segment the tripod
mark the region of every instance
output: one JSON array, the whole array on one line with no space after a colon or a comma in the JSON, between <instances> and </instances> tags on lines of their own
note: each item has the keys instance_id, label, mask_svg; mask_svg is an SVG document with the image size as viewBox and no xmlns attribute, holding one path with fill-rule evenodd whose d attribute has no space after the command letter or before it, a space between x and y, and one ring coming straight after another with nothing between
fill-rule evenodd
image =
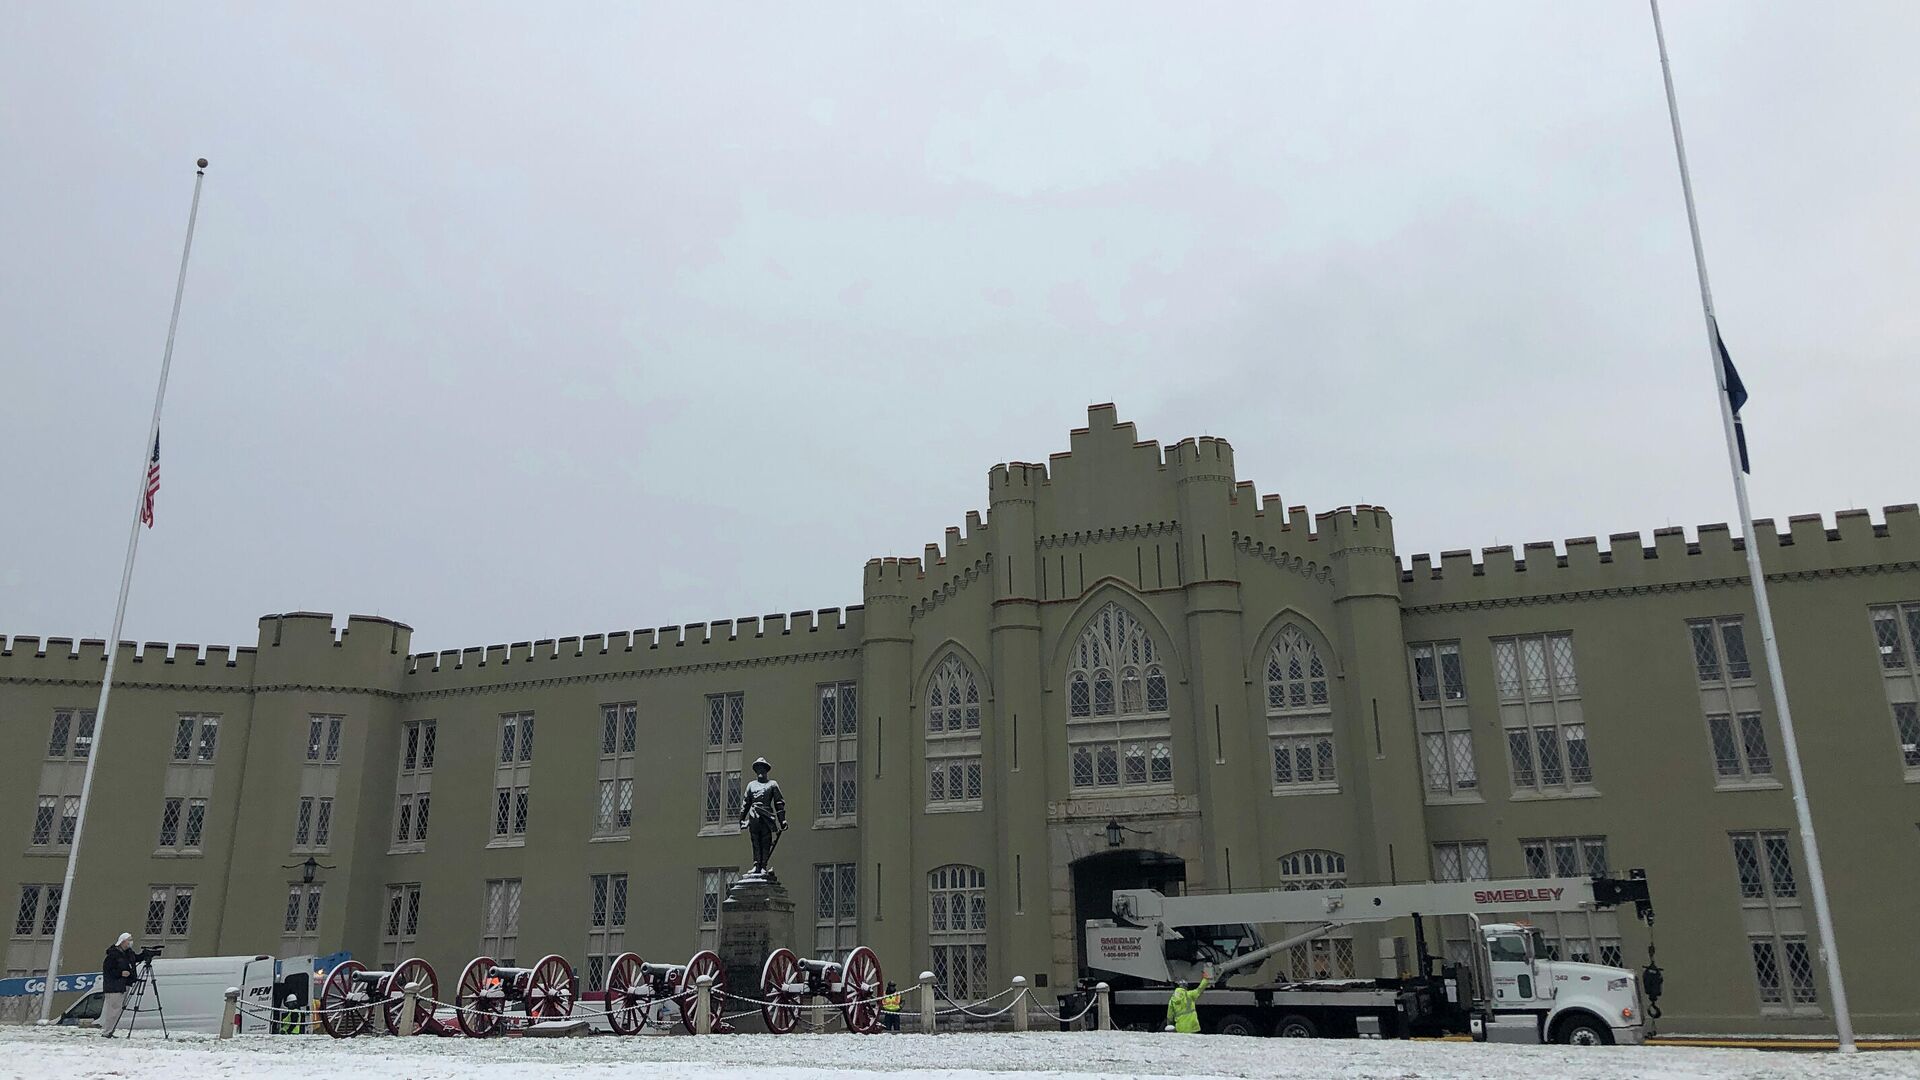
<instances>
[{"instance_id":1,"label":"tripod","mask_svg":"<svg viewBox=\"0 0 1920 1080\"><path fill-rule=\"evenodd\" d=\"M149 987L151 988L164 1039L170 1041L158 980L151 967L151 958L141 962L137 969L138 974L128 995L127 1003L122 1012L127 1036L131 1035Z\"/></svg>"}]
</instances>

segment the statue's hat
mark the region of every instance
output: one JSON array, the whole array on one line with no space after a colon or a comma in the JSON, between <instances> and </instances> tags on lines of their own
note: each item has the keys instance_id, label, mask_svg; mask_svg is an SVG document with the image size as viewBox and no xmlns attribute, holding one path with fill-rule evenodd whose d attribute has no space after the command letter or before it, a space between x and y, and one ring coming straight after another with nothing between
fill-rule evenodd
<instances>
[{"instance_id":1,"label":"statue's hat","mask_svg":"<svg viewBox=\"0 0 1920 1080\"><path fill-rule=\"evenodd\" d=\"M756 770L764 768L771 771L771 763L763 756L758 758L752 763L752 767Z\"/></svg>"}]
</instances>

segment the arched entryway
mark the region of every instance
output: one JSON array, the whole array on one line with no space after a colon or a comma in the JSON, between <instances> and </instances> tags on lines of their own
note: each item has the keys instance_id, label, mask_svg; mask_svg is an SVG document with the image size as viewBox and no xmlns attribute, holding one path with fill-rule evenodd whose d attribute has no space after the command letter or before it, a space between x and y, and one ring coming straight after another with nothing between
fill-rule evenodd
<instances>
[{"instance_id":1,"label":"arched entryway","mask_svg":"<svg viewBox=\"0 0 1920 1080\"><path fill-rule=\"evenodd\" d=\"M1084 928L1088 919L1112 919L1111 893L1121 889L1153 889L1167 895L1179 895L1185 892L1186 864L1182 858L1164 852L1124 849L1104 852L1080 858L1071 864L1074 904L1074 939L1077 970L1084 976L1087 972Z\"/></svg>"}]
</instances>

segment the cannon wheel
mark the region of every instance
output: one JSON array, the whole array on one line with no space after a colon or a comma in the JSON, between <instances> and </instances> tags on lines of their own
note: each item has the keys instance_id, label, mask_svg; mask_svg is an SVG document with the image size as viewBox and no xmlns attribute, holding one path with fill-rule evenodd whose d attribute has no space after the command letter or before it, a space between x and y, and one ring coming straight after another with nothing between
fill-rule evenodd
<instances>
[{"instance_id":1,"label":"cannon wheel","mask_svg":"<svg viewBox=\"0 0 1920 1080\"><path fill-rule=\"evenodd\" d=\"M880 995L885 984L883 973L875 953L869 947L859 946L849 953L842 967L842 980L839 993L833 997L842 1008L848 1030L857 1033L876 1033L882 1029Z\"/></svg>"},{"instance_id":2,"label":"cannon wheel","mask_svg":"<svg viewBox=\"0 0 1920 1080\"><path fill-rule=\"evenodd\" d=\"M523 998L529 1022L567 1018L571 1015L578 988L576 976L569 962L556 954L549 954L538 961L529 975Z\"/></svg>"},{"instance_id":3,"label":"cannon wheel","mask_svg":"<svg viewBox=\"0 0 1920 1080\"><path fill-rule=\"evenodd\" d=\"M433 1002L438 996L437 976L430 964L423 959L410 958L399 965L386 980L384 990L384 1023L389 1035L418 1035L433 1018L434 1008ZM412 1030L401 1032L401 1015L404 1010L404 988L415 981L422 984Z\"/></svg>"},{"instance_id":4,"label":"cannon wheel","mask_svg":"<svg viewBox=\"0 0 1920 1080\"><path fill-rule=\"evenodd\" d=\"M323 985L319 1000L321 1026L332 1038L341 1039L357 1036L371 1028L371 1007L355 1008L350 1000L354 985L352 974L366 969L358 961L348 960L336 966L329 974Z\"/></svg>"},{"instance_id":5,"label":"cannon wheel","mask_svg":"<svg viewBox=\"0 0 1920 1080\"><path fill-rule=\"evenodd\" d=\"M640 1002L639 989L647 985L641 976L643 959L635 953L628 952L619 955L607 969L604 1006L610 1028L618 1035L632 1035L638 1033L646 1021L644 1006Z\"/></svg>"},{"instance_id":6,"label":"cannon wheel","mask_svg":"<svg viewBox=\"0 0 1920 1080\"><path fill-rule=\"evenodd\" d=\"M464 969L456 990L456 1023L462 1033L470 1037L484 1037L492 1034L499 1028L499 1000L484 996L494 964L492 957L480 956L469 962Z\"/></svg>"},{"instance_id":7,"label":"cannon wheel","mask_svg":"<svg viewBox=\"0 0 1920 1080\"><path fill-rule=\"evenodd\" d=\"M720 1019L725 999L724 991L726 976L725 969L716 953L710 950L702 950L693 956L682 971L675 999L680 1008L683 1023L688 1033L696 1033L697 979L703 975L712 976L712 1008L715 1031L720 1030L722 1026Z\"/></svg>"},{"instance_id":8,"label":"cannon wheel","mask_svg":"<svg viewBox=\"0 0 1920 1080\"><path fill-rule=\"evenodd\" d=\"M760 983L761 998L760 1011L768 1031L777 1035L792 1032L798 1018L800 994L788 988L795 982L805 985L805 978L795 954L787 948L779 948L769 955L763 967Z\"/></svg>"}]
</instances>

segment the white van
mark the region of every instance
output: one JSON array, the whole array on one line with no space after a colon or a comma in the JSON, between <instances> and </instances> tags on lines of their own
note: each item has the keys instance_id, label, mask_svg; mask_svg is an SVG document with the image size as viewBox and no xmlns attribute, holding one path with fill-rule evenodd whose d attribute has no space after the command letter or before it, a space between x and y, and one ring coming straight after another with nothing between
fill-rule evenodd
<instances>
[{"instance_id":1,"label":"white van","mask_svg":"<svg viewBox=\"0 0 1920 1080\"><path fill-rule=\"evenodd\" d=\"M262 1010L251 1017L243 1011L236 1021L235 1031L267 1030L264 1009L272 1003L279 964L272 956L253 956L154 958L151 966L152 976L143 989L130 988L119 1031L160 1032L163 1020L167 1032L219 1033L227 988L240 987L243 1001ZM97 1026L101 1015L103 992L94 990L69 1007L57 1021L62 1025Z\"/></svg>"}]
</instances>

